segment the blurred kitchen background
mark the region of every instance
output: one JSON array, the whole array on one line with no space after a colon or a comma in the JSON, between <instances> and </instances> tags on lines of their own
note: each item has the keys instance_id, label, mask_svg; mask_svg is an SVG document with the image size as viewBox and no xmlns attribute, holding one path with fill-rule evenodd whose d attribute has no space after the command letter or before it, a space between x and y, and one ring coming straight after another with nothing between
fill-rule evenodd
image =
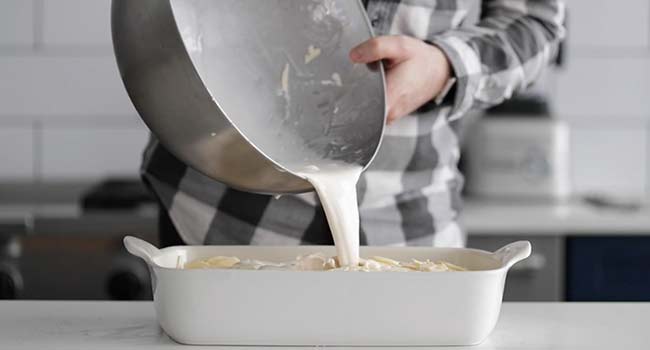
<instances>
[{"instance_id":1,"label":"blurred kitchen background","mask_svg":"<svg viewBox=\"0 0 650 350\"><path fill-rule=\"evenodd\" d=\"M477 117L467 118L460 127L467 145L461 169L469 176L464 219L471 247L494 249L512 240L527 239L533 242L534 255L509 273L506 300L650 300L650 150L647 137L650 131L650 2L646 0L569 0L569 35L559 59L540 84L508 104ZM156 208L137 178L139 161L149 134L129 101L119 77L110 44L110 0L1 0L0 5L0 298L49 299L150 299L147 268L121 250L121 236L132 233L155 242L157 229Z\"/></svg>"}]
</instances>

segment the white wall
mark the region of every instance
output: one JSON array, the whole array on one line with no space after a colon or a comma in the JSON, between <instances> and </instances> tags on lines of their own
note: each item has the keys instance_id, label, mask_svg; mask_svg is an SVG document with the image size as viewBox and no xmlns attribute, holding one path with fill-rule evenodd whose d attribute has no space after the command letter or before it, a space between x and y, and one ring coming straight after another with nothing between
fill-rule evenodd
<instances>
[{"instance_id":1,"label":"white wall","mask_svg":"<svg viewBox=\"0 0 650 350\"><path fill-rule=\"evenodd\" d=\"M49 180L97 177L109 174L136 174L141 151L146 141L146 130L138 118L122 86L112 55L109 27L110 0L0 0L0 180L14 179ZM650 0L569 0L570 27L568 65L554 81L555 108L558 116L569 121L573 128L573 152L574 184L579 192L604 191L629 194L647 193L649 179L648 124L650 112Z\"/></svg>"},{"instance_id":2,"label":"white wall","mask_svg":"<svg viewBox=\"0 0 650 350\"><path fill-rule=\"evenodd\" d=\"M113 58L110 36L110 0L1 0L0 5L0 180L65 180L95 178L107 175L136 175L140 159L140 151L144 146L147 136L146 129L140 121L124 90Z\"/></svg>"},{"instance_id":3,"label":"white wall","mask_svg":"<svg viewBox=\"0 0 650 350\"><path fill-rule=\"evenodd\" d=\"M566 67L557 76L553 94L557 115L571 123L573 140L572 165L575 190L580 193L591 192L602 192L632 196L649 196L650 165L648 135L650 125L650 0L567 0L569 11L568 61Z\"/></svg>"}]
</instances>

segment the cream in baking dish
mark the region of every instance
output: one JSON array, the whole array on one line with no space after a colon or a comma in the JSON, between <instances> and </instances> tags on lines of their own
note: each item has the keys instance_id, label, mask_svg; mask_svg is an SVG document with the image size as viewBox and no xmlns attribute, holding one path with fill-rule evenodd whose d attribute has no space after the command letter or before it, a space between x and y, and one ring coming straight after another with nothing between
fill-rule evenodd
<instances>
[{"instance_id":1,"label":"cream in baking dish","mask_svg":"<svg viewBox=\"0 0 650 350\"><path fill-rule=\"evenodd\" d=\"M421 260L413 259L409 262L402 262L384 257L376 256L365 259L360 259L358 266L341 266L336 257L329 257L321 253L314 253L299 256L292 261L274 262L252 259L242 259L231 256L217 256L195 260L177 267L188 269L228 269L251 270L277 270L300 271L351 271L374 272L436 272L467 271L463 267L444 261Z\"/></svg>"}]
</instances>

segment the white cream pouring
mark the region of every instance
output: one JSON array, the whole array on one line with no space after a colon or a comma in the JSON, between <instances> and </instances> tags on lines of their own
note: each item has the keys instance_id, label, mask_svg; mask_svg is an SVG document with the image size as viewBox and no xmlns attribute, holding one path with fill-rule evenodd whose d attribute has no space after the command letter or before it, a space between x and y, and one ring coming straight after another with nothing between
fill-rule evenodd
<instances>
[{"instance_id":1,"label":"white cream pouring","mask_svg":"<svg viewBox=\"0 0 650 350\"><path fill-rule=\"evenodd\" d=\"M359 165L340 162L333 162L325 165L287 166L288 170L310 182L317 193L326 215L336 248L339 262L341 266L359 266L359 214L358 210L356 186L363 168ZM287 62L282 72L280 81L282 94L285 98L288 107L290 101L289 87L290 79L290 67ZM321 54L321 48L310 45L304 57L305 64L309 64ZM342 86L342 81L339 73L332 73L332 80L320 82L324 85L331 85Z\"/></svg>"},{"instance_id":2,"label":"white cream pouring","mask_svg":"<svg viewBox=\"0 0 650 350\"><path fill-rule=\"evenodd\" d=\"M310 182L317 192L326 215L336 248L340 266L357 266L359 262L359 216L356 186L362 171L362 166L342 163L333 163L322 167L312 166L293 169L289 167L294 173Z\"/></svg>"},{"instance_id":3,"label":"white cream pouring","mask_svg":"<svg viewBox=\"0 0 650 350\"><path fill-rule=\"evenodd\" d=\"M426 260L422 261L413 258L410 262L401 262L383 257L372 257L364 260L359 257L359 214L358 210L356 186L362 170L361 166L342 163L334 163L320 167L310 166L305 167L287 168L311 183L317 192L326 215L334 241L337 253L337 258L329 257L319 253L300 256L291 261L281 262L272 262L253 259L242 259L230 256L217 256L193 261L180 267L188 269L208 269L212 268L254 270L330 271L427 272L462 271L466 269L447 262Z\"/></svg>"},{"instance_id":4,"label":"white cream pouring","mask_svg":"<svg viewBox=\"0 0 650 350\"><path fill-rule=\"evenodd\" d=\"M310 182L317 192L326 215L334 241L337 253L337 258L328 257L319 253L300 256L294 260L285 262L273 262L251 259L241 259L229 256L219 256L195 260L181 267L188 269L207 269L211 268L257 270L329 271L429 272L462 271L466 269L447 262L426 260L422 261L413 259L409 262L401 262L383 257L372 257L364 260L359 257L359 216L356 187L362 170L361 166L342 163L335 163L320 167L312 166L295 168L289 167L294 173Z\"/></svg>"}]
</instances>

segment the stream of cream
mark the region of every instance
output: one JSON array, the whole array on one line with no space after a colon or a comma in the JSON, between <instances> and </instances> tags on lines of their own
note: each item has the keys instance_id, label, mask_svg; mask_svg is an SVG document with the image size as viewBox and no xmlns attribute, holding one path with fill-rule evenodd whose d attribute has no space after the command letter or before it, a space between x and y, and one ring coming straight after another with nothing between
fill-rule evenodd
<instances>
[{"instance_id":1,"label":"stream of cream","mask_svg":"<svg viewBox=\"0 0 650 350\"><path fill-rule=\"evenodd\" d=\"M187 264L182 268L193 269L216 268L259 270L329 271L385 271L406 272L415 271L426 272L449 271L464 271L464 268L444 261L419 260L413 259L409 262L402 262L379 256L370 257L362 260L359 255L359 216L356 187L362 170L361 166L342 163L335 163L325 166L287 167L292 172L310 182L317 192L326 215L334 241L338 258L338 263L334 258L318 253L303 255L291 261L279 262L274 262L251 259L242 259L232 256L216 256L196 260Z\"/></svg>"},{"instance_id":2,"label":"stream of cream","mask_svg":"<svg viewBox=\"0 0 650 350\"><path fill-rule=\"evenodd\" d=\"M291 170L295 173L304 178L312 184L318 194L321 203L325 212L337 251L340 266L357 266L359 262L359 216L356 186L362 171L362 166L343 163L334 163L329 165L319 167L309 166Z\"/></svg>"},{"instance_id":3,"label":"stream of cream","mask_svg":"<svg viewBox=\"0 0 650 350\"><path fill-rule=\"evenodd\" d=\"M314 166L316 165L288 167L293 173L309 181L317 192L327 218L336 248L340 266L359 266L359 213L357 203L356 185L362 172L362 166L340 162L336 162L325 165ZM285 112L285 118L288 118L290 112L288 108L291 102L290 87L290 76L291 66L287 62L281 74L279 94L285 99L287 108ZM310 45L305 56L305 64L308 64L319 56L322 51L318 48ZM339 73L332 73L332 80L321 81L321 85L329 85L342 86L342 81Z\"/></svg>"}]
</instances>

